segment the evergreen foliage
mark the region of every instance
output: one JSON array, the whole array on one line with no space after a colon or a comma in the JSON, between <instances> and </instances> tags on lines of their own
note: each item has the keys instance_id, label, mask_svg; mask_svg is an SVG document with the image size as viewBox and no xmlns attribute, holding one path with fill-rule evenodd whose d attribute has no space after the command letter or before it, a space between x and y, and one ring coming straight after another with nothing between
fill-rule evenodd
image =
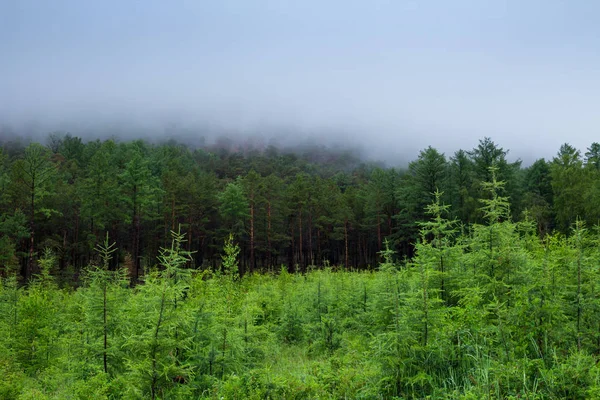
<instances>
[{"instance_id":1,"label":"evergreen foliage","mask_svg":"<svg viewBox=\"0 0 600 400\"><path fill-rule=\"evenodd\" d=\"M460 150L448 158L432 146L422 150L406 169L394 169L362 162L351 154L313 146L296 153L271 147L234 149L233 142L222 140L213 146L191 149L173 141L157 144L142 141L119 142L114 139L85 142L71 134L52 133L47 145L7 143L0 147L0 267L7 271L19 270L21 277L27 281L40 270L35 262L41 249L51 247L57 256L59 284L81 285L82 271L93 261L96 247L108 232L118 249L111 262L111 269L121 260L134 281L142 281L144 273L159 255L159 250L170 242L169 232L180 225L186 236L185 250L193 253L190 265L200 269L218 268L223 241L231 232L240 247L239 270L241 275L257 271L275 271L284 263L290 272L329 265L343 265L347 268L372 269L381 261L380 255L386 237L400 258L413 258L419 237L419 222L432 219L425 211L437 190L443 193L441 201L451 206L448 217L457 219L465 228L473 224L485 225L488 221L479 204L493 196L484 184L491 181L491 166L498 181L504 182L501 196L510 199L510 218L516 222L524 221L524 212L536 222L540 237L557 231L569 236L571 227L579 217L589 228L599 222L600 214L597 199L600 193L600 173L597 167L598 144L593 142L584 154L568 144L563 145L554 159L548 161L541 159L523 169L519 160L508 162L508 152L489 138L483 138L473 150Z\"/></svg>"},{"instance_id":2,"label":"evergreen foliage","mask_svg":"<svg viewBox=\"0 0 600 400\"><path fill-rule=\"evenodd\" d=\"M449 160L432 148L425 150L406 173L364 166L348 174L318 168L299 157L271 151L246 157L189 150L174 145L120 144L111 141L86 143L67 135L45 150L33 145L20 160L0 156L0 183L9 193L0 193L0 399L97 399L419 398L452 399L509 398L597 398L600 394L600 269L600 230L590 202L597 188L596 145L590 146L584 162L575 149L565 144L553 162L538 161L519 175L518 166L505 161L506 152L485 139L473 153L459 152ZM33 189L27 171L47 177ZM62 199L57 187L75 198ZM71 222L72 229L57 228Z\"/></svg>"}]
</instances>

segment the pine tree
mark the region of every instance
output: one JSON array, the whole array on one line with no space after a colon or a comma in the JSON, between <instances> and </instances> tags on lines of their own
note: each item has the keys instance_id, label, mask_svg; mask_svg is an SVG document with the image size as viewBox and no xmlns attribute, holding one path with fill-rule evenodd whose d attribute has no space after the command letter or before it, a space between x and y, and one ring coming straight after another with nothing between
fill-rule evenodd
<instances>
[{"instance_id":1,"label":"pine tree","mask_svg":"<svg viewBox=\"0 0 600 400\"><path fill-rule=\"evenodd\" d=\"M448 271L448 267L454 264L456 258L460 253L460 248L454 246L453 237L457 230L456 228L457 220L449 220L445 218L444 214L449 214L450 206L442 204L441 200L443 193L438 190L434 194L435 198L433 202L426 207L426 214L432 218L431 220L419 223L421 227L421 245L431 245L428 249L432 251L437 261L437 271L440 281L440 294L442 301L448 302L447 285L447 280L451 271Z\"/></svg>"},{"instance_id":2,"label":"pine tree","mask_svg":"<svg viewBox=\"0 0 600 400\"><path fill-rule=\"evenodd\" d=\"M190 314L180 304L185 297L190 284L190 270L183 268L190 258L190 254L181 249L185 236L179 232L172 232L173 239L170 247L162 249L159 258L161 270L152 272L146 275L144 283L130 300L130 325L125 333L127 337L123 347L127 350L124 361L128 367L131 381L129 390L136 395L154 398L167 396L170 390L188 390L177 386L183 380L191 378L191 367L181 359L181 350L189 344L191 334L185 327L189 325Z\"/></svg>"},{"instance_id":3,"label":"pine tree","mask_svg":"<svg viewBox=\"0 0 600 400\"><path fill-rule=\"evenodd\" d=\"M220 204L219 209L219 213L222 219L223 225L223 230L233 233L234 237L239 240L246 229L246 221L248 217L248 211L249 209L248 200L243 190L242 185L240 180L228 183L224 190L217 196Z\"/></svg>"},{"instance_id":4,"label":"pine tree","mask_svg":"<svg viewBox=\"0 0 600 400\"><path fill-rule=\"evenodd\" d=\"M587 184L581 159L580 152L570 145L565 143L561 147L557 155L552 161L550 170L552 181L552 187L554 195L553 202L556 215L557 228L561 230L562 233L567 234L571 225L575 222L577 218L583 218L584 214L584 200L585 192L584 188Z\"/></svg>"},{"instance_id":5,"label":"pine tree","mask_svg":"<svg viewBox=\"0 0 600 400\"><path fill-rule=\"evenodd\" d=\"M23 201L28 211L29 225L30 232L28 258L24 276L26 280L30 279L34 271L34 266L36 251L35 241L36 233L36 223L38 215L42 214L47 218L56 211L50 208L44 207L44 199L53 195L52 182L56 175L56 168L51 161L49 151L38 143L31 143L25 150L23 158L16 161L13 165L13 174L12 181L15 187L15 192Z\"/></svg>"},{"instance_id":6,"label":"pine tree","mask_svg":"<svg viewBox=\"0 0 600 400\"><path fill-rule=\"evenodd\" d=\"M152 174L146 156L141 148L134 143L131 149L126 149L127 154L132 153L125 164L123 172L119 176L120 186L123 196L124 203L129 210L128 221L131 221L131 255L134 265L134 278L139 281L141 264L140 260L141 254L142 223L144 217L152 214L153 206L158 200L160 194L159 183L158 179Z\"/></svg>"},{"instance_id":7,"label":"pine tree","mask_svg":"<svg viewBox=\"0 0 600 400\"><path fill-rule=\"evenodd\" d=\"M84 295L84 323L87 339L87 350L93 360L100 356L102 360L102 370L105 374L109 374L109 365L117 368L120 363L117 356L119 345L114 343L118 325L123 322L120 313L120 309L125 298L125 289L127 285L127 271L119 267L113 270L109 269L111 261L116 250L115 243L110 243L107 233L104 241L95 248L100 259L99 265L92 265L86 270L85 280L87 284L83 291Z\"/></svg>"}]
</instances>

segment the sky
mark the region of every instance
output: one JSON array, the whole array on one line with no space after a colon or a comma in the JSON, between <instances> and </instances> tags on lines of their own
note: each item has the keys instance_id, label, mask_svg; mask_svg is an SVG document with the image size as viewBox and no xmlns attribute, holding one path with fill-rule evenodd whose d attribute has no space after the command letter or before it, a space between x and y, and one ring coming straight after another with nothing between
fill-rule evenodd
<instances>
[{"instance_id":1,"label":"sky","mask_svg":"<svg viewBox=\"0 0 600 400\"><path fill-rule=\"evenodd\" d=\"M393 0L300 0L115 0L93 1L69 0L0 0L0 124L22 134L66 130L81 136L93 131L111 135L165 135L166 127L192 132L224 132L229 135L261 135L286 141L305 137L322 144L339 143L364 147L371 156L393 163L416 158L418 151L430 145L450 156L459 148L471 149L486 135L510 152L509 159L522 158L526 164L539 157L552 158L565 141L585 152L586 147L600 139L600 2L585 0Z\"/></svg>"}]
</instances>

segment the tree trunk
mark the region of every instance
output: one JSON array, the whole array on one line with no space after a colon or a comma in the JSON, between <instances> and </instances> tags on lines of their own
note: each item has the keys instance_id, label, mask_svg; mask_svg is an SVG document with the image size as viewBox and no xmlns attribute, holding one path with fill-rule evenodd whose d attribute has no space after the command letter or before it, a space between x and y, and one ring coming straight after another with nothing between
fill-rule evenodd
<instances>
[{"instance_id":1,"label":"tree trunk","mask_svg":"<svg viewBox=\"0 0 600 400\"><path fill-rule=\"evenodd\" d=\"M250 200L250 272L252 273L256 267L255 258L255 247L254 224L254 201L253 196Z\"/></svg>"},{"instance_id":2,"label":"tree trunk","mask_svg":"<svg viewBox=\"0 0 600 400\"><path fill-rule=\"evenodd\" d=\"M271 203L272 202L268 201L267 206L267 249L268 259L267 263L270 267L274 266L272 257L271 238Z\"/></svg>"},{"instance_id":3,"label":"tree trunk","mask_svg":"<svg viewBox=\"0 0 600 400\"><path fill-rule=\"evenodd\" d=\"M378 252L381 251L381 246L382 242L381 235L381 225L380 216L378 213L377 218L377 228L378 246Z\"/></svg>"},{"instance_id":4,"label":"tree trunk","mask_svg":"<svg viewBox=\"0 0 600 400\"><path fill-rule=\"evenodd\" d=\"M311 213L309 213L308 228L308 252L309 252L307 261L310 265L314 265L313 253L312 240L312 218Z\"/></svg>"},{"instance_id":5,"label":"tree trunk","mask_svg":"<svg viewBox=\"0 0 600 400\"><path fill-rule=\"evenodd\" d=\"M344 226L344 230L345 250L345 268L347 271L348 267L349 263L348 264L349 259L348 248L348 220L346 220Z\"/></svg>"},{"instance_id":6,"label":"tree trunk","mask_svg":"<svg viewBox=\"0 0 600 400\"><path fill-rule=\"evenodd\" d=\"M323 258L322 256L321 243L320 234L321 230L319 229L318 228L316 233L317 235L317 253L318 261L319 265L322 265Z\"/></svg>"},{"instance_id":7,"label":"tree trunk","mask_svg":"<svg viewBox=\"0 0 600 400\"><path fill-rule=\"evenodd\" d=\"M139 237L140 225L138 208L137 199L137 186L134 185L133 190L133 207L132 230L133 235L132 240L132 260L134 267L136 281L139 281L140 274L139 255Z\"/></svg>"},{"instance_id":8,"label":"tree trunk","mask_svg":"<svg viewBox=\"0 0 600 400\"><path fill-rule=\"evenodd\" d=\"M72 261L74 266L78 267L79 263L75 261L77 255L76 251L79 239L79 225L80 223L79 212L80 211L76 210L75 215L75 231L74 244L72 248L72 254L71 259Z\"/></svg>"},{"instance_id":9,"label":"tree trunk","mask_svg":"<svg viewBox=\"0 0 600 400\"><path fill-rule=\"evenodd\" d=\"M295 256L295 236L293 220L289 221L290 243L290 248L288 252L288 270L289 272L293 272L294 268Z\"/></svg>"},{"instance_id":10,"label":"tree trunk","mask_svg":"<svg viewBox=\"0 0 600 400\"><path fill-rule=\"evenodd\" d=\"M300 209L299 216L298 215L299 237L299 243L298 264L302 266L303 258L303 242L302 215L302 209Z\"/></svg>"},{"instance_id":11,"label":"tree trunk","mask_svg":"<svg viewBox=\"0 0 600 400\"><path fill-rule=\"evenodd\" d=\"M35 176L32 176L32 182L30 187L31 191L31 200L30 208L31 206L30 221L30 238L29 253L29 257L25 274L25 281L29 280L33 274L34 256L34 246L35 224L34 218L35 214Z\"/></svg>"},{"instance_id":12,"label":"tree trunk","mask_svg":"<svg viewBox=\"0 0 600 400\"><path fill-rule=\"evenodd\" d=\"M191 253L191 249L193 237L193 220L191 214L190 217L188 221L188 225L187 242L187 251ZM185 264L189 265L190 261L189 261Z\"/></svg>"},{"instance_id":13,"label":"tree trunk","mask_svg":"<svg viewBox=\"0 0 600 400\"><path fill-rule=\"evenodd\" d=\"M171 230L174 231L175 231L175 197L172 198L171 211L171 226L172 224Z\"/></svg>"},{"instance_id":14,"label":"tree trunk","mask_svg":"<svg viewBox=\"0 0 600 400\"><path fill-rule=\"evenodd\" d=\"M139 279L140 273L140 262L139 251L140 233L141 229L140 218L139 214L136 213L134 220L134 227L133 250L133 261L135 266L136 274L136 279Z\"/></svg>"}]
</instances>

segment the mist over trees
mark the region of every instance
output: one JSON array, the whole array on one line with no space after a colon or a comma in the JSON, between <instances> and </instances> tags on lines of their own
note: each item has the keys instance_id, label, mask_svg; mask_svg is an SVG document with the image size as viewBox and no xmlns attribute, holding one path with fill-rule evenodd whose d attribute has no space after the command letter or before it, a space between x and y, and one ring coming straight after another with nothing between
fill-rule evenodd
<instances>
[{"instance_id":1,"label":"mist over trees","mask_svg":"<svg viewBox=\"0 0 600 400\"><path fill-rule=\"evenodd\" d=\"M8 141L2 145L0 156L2 266L5 271L17 269L28 280L37 269L36 260L43 248L50 248L57 253L61 272L69 270L73 276L93 259L93 251L108 232L118 246L118 261L128 263L135 281L153 264L159 250L169 239L169 232L180 225L187 235L186 250L194 254L189 264L195 268L217 267L223 240L231 233L240 245L241 272L274 270L285 264L290 271L305 270L310 266L342 265L348 268L367 269L378 265L384 240L403 257L412 257L418 237L419 223L428 219L425 209L440 191L442 203L450 205L450 216L460 222L464 230L486 220L479 206L490 198L483 183L490 181L493 169L497 180L504 182L503 193L511 202L510 215L513 221L533 220L541 237L556 230L566 235L577 218L593 227L599 217L594 200L598 190L598 144L592 143L584 154L565 143L552 160L539 159L528 167L507 160L508 151L489 138L481 139L474 149L457 151L449 157L430 146L420 151L404 170L362 161L356 152L313 146L299 147L293 152L275 147L223 139L205 147L189 147L174 140L163 142L101 140L87 141L69 134L52 133L43 144Z\"/></svg>"}]
</instances>

